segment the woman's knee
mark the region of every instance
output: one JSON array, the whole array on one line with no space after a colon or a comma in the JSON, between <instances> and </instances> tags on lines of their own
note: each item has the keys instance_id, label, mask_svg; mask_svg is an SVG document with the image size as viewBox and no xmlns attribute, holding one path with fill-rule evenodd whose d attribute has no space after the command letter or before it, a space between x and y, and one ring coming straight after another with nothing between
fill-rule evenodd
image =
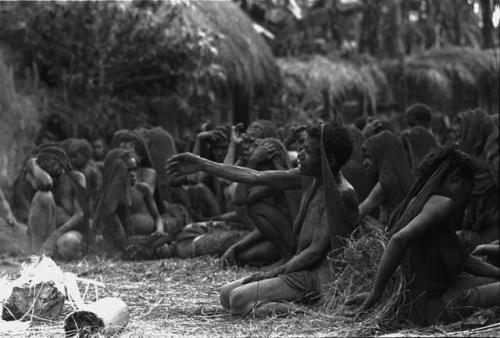
<instances>
[{"instance_id":1,"label":"woman's knee","mask_svg":"<svg viewBox=\"0 0 500 338\"><path fill-rule=\"evenodd\" d=\"M54 199L53 195L51 191L37 191L34 196L31 203L31 207L38 207L46 209L55 205Z\"/></svg>"},{"instance_id":2,"label":"woman's knee","mask_svg":"<svg viewBox=\"0 0 500 338\"><path fill-rule=\"evenodd\" d=\"M220 302L224 309L229 309L230 305L229 298L230 294L233 289L231 286L231 283L230 283L223 286L220 291Z\"/></svg>"},{"instance_id":3,"label":"woman's knee","mask_svg":"<svg viewBox=\"0 0 500 338\"><path fill-rule=\"evenodd\" d=\"M76 231L69 231L62 235L58 238L56 243L58 255L64 260L71 260L78 259L82 257L83 242L83 237L80 232Z\"/></svg>"},{"instance_id":4,"label":"woman's knee","mask_svg":"<svg viewBox=\"0 0 500 338\"><path fill-rule=\"evenodd\" d=\"M238 288L232 290L229 295L229 309L232 314L243 315L248 314L251 310L251 299L245 290L240 289L242 288Z\"/></svg>"}]
</instances>

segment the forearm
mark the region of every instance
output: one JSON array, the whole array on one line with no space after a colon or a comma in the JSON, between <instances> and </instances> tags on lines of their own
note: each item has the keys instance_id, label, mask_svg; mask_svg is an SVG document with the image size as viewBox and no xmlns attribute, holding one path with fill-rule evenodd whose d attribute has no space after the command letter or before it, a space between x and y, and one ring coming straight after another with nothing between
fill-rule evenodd
<instances>
[{"instance_id":1,"label":"forearm","mask_svg":"<svg viewBox=\"0 0 500 338\"><path fill-rule=\"evenodd\" d=\"M469 255L466 260L465 265L465 271L471 274L476 276L483 277L500 278L500 268L492 265L475 256Z\"/></svg>"},{"instance_id":2,"label":"forearm","mask_svg":"<svg viewBox=\"0 0 500 338\"><path fill-rule=\"evenodd\" d=\"M385 250L380 262L375 281L372 292L378 298L382 295L385 288L388 282L397 268L401 262L405 254L407 247L404 241L399 240L398 236L393 236L389 242Z\"/></svg>"},{"instance_id":3,"label":"forearm","mask_svg":"<svg viewBox=\"0 0 500 338\"><path fill-rule=\"evenodd\" d=\"M233 250L237 253L238 253L258 243L263 240L263 236L261 232L256 229L250 233L243 238L232 246Z\"/></svg>"},{"instance_id":4,"label":"forearm","mask_svg":"<svg viewBox=\"0 0 500 338\"><path fill-rule=\"evenodd\" d=\"M361 218L371 213L377 206L372 203L372 201L367 198L359 205L359 213Z\"/></svg>"},{"instance_id":5,"label":"forearm","mask_svg":"<svg viewBox=\"0 0 500 338\"><path fill-rule=\"evenodd\" d=\"M241 205L246 204L246 201L249 193L248 192L248 186L247 184L238 183L236 186L234 193L232 197L232 204L237 205Z\"/></svg>"},{"instance_id":6,"label":"forearm","mask_svg":"<svg viewBox=\"0 0 500 338\"><path fill-rule=\"evenodd\" d=\"M264 187L256 187L249 192L245 202L247 205L251 205L261 201L266 198L275 196L276 194L276 190L269 187L262 186Z\"/></svg>"},{"instance_id":7,"label":"forearm","mask_svg":"<svg viewBox=\"0 0 500 338\"><path fill-rule=\"evenodd\" d=\"M302 251L297 255L293 256L289 261L282 266L283 272L287 273L309 269L321 260L325 258L325 252L319 248L312 247L308 247Z\"/></svg>"},{"instance_id":8,"label":"forearm","mask_svg":"<svg viewBox=\"0 0 500 338\"><path fill-rule=\"evenodd\" d=\"M192 151L192 153L196 155L200 155L201 141L199 137L197 135L194 147Z\"/></svg>"},{"instance_id":9,"label":"forearm","mask_svg":"<svg viewBox=\"0 0 500 338\"><path fill-rule=\"evenodd\" d=\"M383 190L381 185L378 181L377 183L372 189L368 196L365 199L359 206L360 219L361 218L375 210L381 203L384 197Z\"/></svg>"},{"instance_id":10,"label":"forearm","mask_svg":"<svg viewBox=\"0 0 500 338\"><path fill-rule=\"evenodd\" d=\"M0 191L0 215L6 215L11 213L11 210L9 205L1 189Z\"/></svg>"},{"instance_id":11,"label":"forearm","mask_svg":"<svg viewBox=\"0 0 500 338\"><path fill-rule=\"evenodd\" d=\"M54 231L51 235L51 237L53 236L57 238L58 237L69 231L75 230L79 228L82 223L84 219L83 213L76 213L71 217L61 226Z\"/></svg>"},{"instance_id":12,"label":"forearm","mask_svg":"<svg viewBox=\"0 0 500 338\"><path fill-rule=\"evenodd\" d=\"M230 142L223 164L230 164L228 165L234 164L236 156L237 148L237 144L234 142Z\"/></svg>"},{"instance_id":13,"label":"forearm","mask_svg":"<svg viewBox=\"0 0 500 338\"><path fill-rule=\"evenodd\" d=\"M243 167L236 166L216 163L205 159L201 159L201 169L206 172L212 175L226 179L230 181L252 185L255 185L261 183L259 179L259 172L255 170Z\"/></svg>"},{"instance_id":14,"label":"forearm","mask_svg":"<svg viewBox=\"0 0 500 338\"><path fill-rule=\"evenodd\" d=\"M206 220L222 221L229 222L236 222L241 221L240 217L237 215L236 211L231 211L217 216L211 217L206 218Z\"/></svg>"}]
</instances>

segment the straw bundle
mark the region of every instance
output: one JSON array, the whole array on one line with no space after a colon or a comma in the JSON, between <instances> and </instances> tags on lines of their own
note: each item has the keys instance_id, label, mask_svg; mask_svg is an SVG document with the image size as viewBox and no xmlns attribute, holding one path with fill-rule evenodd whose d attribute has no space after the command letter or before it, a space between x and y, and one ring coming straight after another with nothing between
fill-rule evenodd
<instances>
[{"instance_id":1,"label":"straw bundle","mask_svg":"<svg viewBox=\"0 0 500 338\"><path fill-rule=\"evenodd\" d=\"M388 241L381 231L366 232L362 230L356 230L347 241L344 251L333 260L340 263L343 267L330 284L330 291L325 297L324 308L327 313L333 316L341 316L348 308L344 303L358 293L370 291L374 283L379 263ZM382 329L387 330L401 326L401 310L403 310L405 299L406 280L402 269L399 267L386 287L383 295L376 305L365 314L359 314L355 320L356 332L371 333L376 330Z\"/></svg>"}]
</instances>

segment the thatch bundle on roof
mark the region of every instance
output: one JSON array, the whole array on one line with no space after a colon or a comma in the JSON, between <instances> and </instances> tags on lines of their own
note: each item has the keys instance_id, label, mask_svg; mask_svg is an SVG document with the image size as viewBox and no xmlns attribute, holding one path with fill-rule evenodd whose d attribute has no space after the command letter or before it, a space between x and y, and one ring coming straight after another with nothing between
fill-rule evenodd
<instances>
[{"instance_id":1,"label":"thatch bundle on roof","mask_svg":"<svg viewBox=\"0 0 500 338\"><path fill-rule=\"evenodd\" d=\"M270 100L273 93L281 83L279 69L269 47L253 27L252 22L241 10L236 4L229 0L219 0L217 1L181 1L178 6L183 6L181 12L187 27L197 29L201 28L217 36L216 45L217 52L216 61L222 68L225 78L222 84L222 93L231 101L234 121L247 123L257 117L250 113L255 100L261 99Z\"/></svg>"},{"instance_id":2,"label":"thatch bundle on roof","mask_svg":"<svg viewBox=\"0 0 500 338\"><path fill-rule=\"evenodd\" d=\"M329 113L325 106L329 100L333 112L342 113L349 121L354 115L369 114L375 113L376 93L375 81L367 81L366 76L355 66L345 61L331 61L319 55L304 59L296 59L290 58L278 59L278 63L281 69L283 80L283 92L281 98L281 104L288 102L298 106L299 111L306 112L307 117L327 117ZM329 97L325 101L325 94Z\"/></svg>"},{"instance_id":3,"label":"thatch bundle on roof","mask_svg":"<svg viewBox=\"0 0 500 338\"><path fill-rule=\"evenodd\" d=\"M438 49L429 51L422 54L407 56L403 64L396 60L390 60L379 64L385 74L396 102L401 106L419 102L425 103L434 108L448 112L455 113L466 108L483 107L494 112L498 106L499 56L498 50L478 50L470 48L455 48Z\"/></svg>"}]
</instances>

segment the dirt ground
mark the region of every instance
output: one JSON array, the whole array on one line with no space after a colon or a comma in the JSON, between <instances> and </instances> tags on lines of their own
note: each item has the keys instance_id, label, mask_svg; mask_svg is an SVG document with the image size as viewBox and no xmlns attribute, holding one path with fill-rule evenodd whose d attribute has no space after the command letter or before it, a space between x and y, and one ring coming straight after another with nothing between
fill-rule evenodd
<instances>
[{"instance_id":1,"label":"dirt ground","mask_svg":"<svg viewBox=\"0 0 500 338\"><path fill-rule=\"evenodd\" d=\"M299 336L340 336L364 334L377 335L388 333L383 331L365 332L349 318L341 317L332 318L315 308L304 308L304 313L285 318L272 317L266 318L241 318L232 316L223 310L219 302L219 289L224 284L255 271L241 268L237 269L220 270L217 261L209 256L192 259L171 259L159 261L135 262L114 262L95 258L91 260L87 259L73 263L58 263L62 270L79 274L84 278L91 279L105 283L106 288L98 290L98 297L112 296L121 298L128 304L130 311L130 323L120 337L217 336L241 336L264 337ZM464 331L463 327L451 326L430 328L423 331L407 331L396 334L413 335L449 336L458 331L458 336L500 336L500 327L477 331ZM19 337L60 337L64 335L62 314L60 321L51 323L31 323L28 331L14 332L8 334L0 332L0 336ZM0 278L5 277L14 278L19 270L20 260L10 258L0 260ZM92 287L85 297L87 301L95 300L96 294Z\"/></svg>"}]
</instances>

